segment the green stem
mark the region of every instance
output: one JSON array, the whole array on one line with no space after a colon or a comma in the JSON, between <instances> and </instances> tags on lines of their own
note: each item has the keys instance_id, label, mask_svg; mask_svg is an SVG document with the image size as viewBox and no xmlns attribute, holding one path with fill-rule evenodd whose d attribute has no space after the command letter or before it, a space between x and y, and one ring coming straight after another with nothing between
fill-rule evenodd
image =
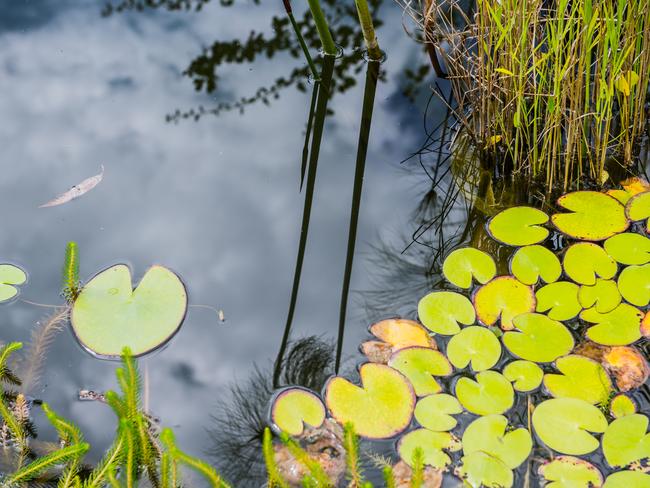
<instances>
[{"instance_id":1,"label":"green stem","mask_svg":"<svg viewBox=\"0 0 650 488\"><path fill-rule=\"evenodd\" d=\"M377 61L381 60L383 54L379 47L371 14L366 0L355 0L358 16L364 39L368 53L369 59Z\"/></svg>"},{"instance_id":2,"label":"green stem","mask_svg":"<svg viewBox=\"0 0 650 488\"><path fill-rule=\"evenodd\" d=\"M315 64L309 52L309 50L304 39L302 35L299 27L292 12L290 0L283 0L286 12L297 38L315 81L319 79L319 74Z\"/></svg>"},{"instance_id":3,"label":"green stem","mask_svg":"<svg viewBox=\"0 0 650 488\"><path fill-rule=\"evenodd\" d=\"M319 0L308 0L309 7L311 11L322 45L324 53L335 57L338 53L336 46L330 32L327 20L321 8Z\"/></svg>"}]
</instances>

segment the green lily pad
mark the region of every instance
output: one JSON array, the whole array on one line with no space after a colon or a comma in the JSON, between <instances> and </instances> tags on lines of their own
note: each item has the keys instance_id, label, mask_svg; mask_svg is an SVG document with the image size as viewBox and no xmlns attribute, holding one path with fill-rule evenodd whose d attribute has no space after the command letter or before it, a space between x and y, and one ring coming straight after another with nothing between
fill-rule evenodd
<instances>
[{"instance_id":1,"label":"green lily pad","mask_svg":"<svg viewBox=\"0 0 650 488\"><path fill-rule=\"evenodd\" d=\"M492 237L496 240L504 244L514 246L523 246L540 243L547 238L549 234L549 230L541 226L549 221L549 217L545 213L538 209L532 207L520 206L506 209L494 216L488 223L487 229Z\"/></svg>"},{"instance_id":2,"label":"green lily pad","mask_svg":"<svg viewBox=\"0 0 650 488\"><path fill-rule=\"evenodd\" d=\"M603 485L603 477L599 470L592 464L579 458L571 456L557 456L551 461L544 463L539 469L539 474L549 483L543 486L547 488L597 488Z\"/></svg>"},{"instance_id":3,"label":"green lily pad","mask_svg":"<svg viewBox=\"0 0 650 488\"><path fill-rule=\"evenodd\" d=\"M624 299L634 305L645 307L650 303L650 264L639 266L629 266L624 269L619 276L618 281L618 288Z\"/></svg>"},{"instance_id":4,"label":"green lily pad","mask_svg":"<svg viewBox=\"0 0 650 488\"><path fill-rule=\"evenodd\" d=\"M441 291L430 293L421 299L418 305L418 312L419 318L423 325L433 332L444 335L454 335L460 331L459 323L467 325L473 324L476 317L474 308L468 298L458 293L452 292Z\"/></svg>"},{"instance_id":5,"label":"green lily pad","mask_svg":"<svg viewBox=\"0 0 650 488\"><path fill-rule=\"evenodd\" d=\"M448 432L435 432L424 429L418 429L407 433L399 440L397 448L399 454L402 460L412 467L415 465L414 456L416 449L421 448L423 455L423 461L425 465L433 466L434 468L443 469L451 463L451 459L445 451L454 452L461 450L461 443L454 435Z\"/></svg>"},{"instance_id":6,"label":"green lily pad","mask_svg":"<svg viewBox=\"0 0 650 488\"><path fill-rule=\"evenodd\" d=\"M476 451L462 457L461 464L456 470L456 474L465 481L466 485L475 488L508 488L512 487L514 479L513 472L499 459L484 452Z\"/></svg>"},{"instance_id":7,"label":"green lily pad","mask_svg":"<svg viewBox=\"0 0 650 488\"><path fill-rule=\"evenodd\" d=\"M586 357L577 355L569 355L557 359L555 366L563 374L545 374L544 379L544 385L555 398L577 398L592 404L606 403L612 390L612 382L601 364Z\"/></svg>"},{"instance_id":8,"label":"green lily pad","mask_svg":"<svg viewBox=\"0 0 650 488\"><path fill-rule=\"evenodd\" d=\"M606 192L606 193L620 202L621 204L626 205L627 203L633 195L627 191L622 189L611 189Z\"/></svg>"},{"instance_id":9,"label":"green lily pad","mask_svg":"<svg viewBox=\"0 0 650 488\"><path fill-rule=\"evenodd\" d=\"M616 283L611 280L597 279L596 284L592 286L584 285L581 286L578 295L581 305L585 308L595 307L595 310L600 313L606 313L615 309L621 302L622 298Z\"/></svg>"},{"instance_id":10,"label":"green lily pad","mask_svg":"<svg viewBox=\"0 0 650 488\"><path fill-rule=\"evenodd\" d=\"M513 328L513 319L520 314L534 311L536 307L535 295L532 287L525 285L512 276L502 276L496 278L479 288L473 296L474 305L478 319L485 325L492 326L499 320L502 330L509 330Z\"/></svg>"},{"instance_id":11,"label":"green lily pad","mask_svg":"<svg viewBox=\"0 0 650 488\"><path fill-rule=\"evenodd\" d=\"M572 282L558 281L544 286L536 291L536 298L537 302L536 309L537 312L546 312L549 318L560 321L569 320L577 316L583 308L578 299L579 291L579 286Z\"/></svg>"},{"instance_id":12,"label":"green lily pad","mask_svg":"<svg viewBox=\"0 0 650 488\"><path fill-rule=\"evenodd\" d=\"M628 396L624 394L618 394L611 400L610 405L610 414L615 418L619 418L636 413L637 409L635 402Z\"/></svg>"},{"instance_id":13,"label":"green lily pad","mask_svg":"<svg viewBox=\"0 0 650 488\"><path fill-rule=\"evenodd\" d=\"M17 266L10 264L0 264L0 303L14 298L19 292L15 285L23 285L27 280L27 275L22 269Z\"/></svg>"},{"instance_id":14,"label":"green lily pad","mask_svg":"<svg viewBox=\"0 0 650 488\"><path fill-rule=\"evenodd\" d=\"M282 390L274 396L272 403L271 415L273 423L281 430L292 436L297 436L303 433L305 424L314 427L320 427L324 421L326 416L325 408L320 398L311 391L298 387L293 387Z\"/></svg>"},{"instance_id":15,"label":"green lily pad","mask_svg":"<svg viewBox=\"0 0 650 488\"><path fill-rule=\"evenodd\" d=\"M471 362L472 369L475 371L481 371L489 369L496 364L501 355L501 346L499 341L493 332L486 328L481 326L472 326L463 329L449 341L446 352L449 360L455 367L461 369L466 367Z\"/></svg>"},{"instance_id":16,"label":"green lily pad","mask_svg":"<svg viewBox=\"0 0 650 488\"><path fill-rule=\"evenodd\" d=\"M511 383L502 375L494 371L484 371L476 374L476 381L466 377L462 377L457 381L455 389L456 396L465 409L472 413L479 415L501 414L507 411L512 407L514 400L514 392Z\"/></svg>"},{"instance_id":17,"label":"green lily pad","mask_svg":"<svg viewBox=\"0 0 650 488\"><path fill-rule=\"evenodd\" d=\"M587 337L594 342L604 345L615 346L631 344L641 338L641 321L643 318L643 313L635 307L625 303L621 303L617 308L610 312L602 314L593 309L584 310L579 316L583 321L598 324L589 328L586 333Z\"/></svg>"},{"instance_id":18,"label":"green lily pad","mask_svg":"<svg viewBox=\"0 0 650 488\"><path fill-rule=\"evenodd\" d=\"M482 284L486 283L496 275L496 266L492 257L488 254L475 248L466 247L455 250L448 255L443 264L442 271L445 278L451 283L461 288L470 288L472 284L473 279Z\"/></svg>"},{"instance_id":19,"label":"green lily pad","mask_svg":"<svg viewBox=\"0 0 650 488\"><path fill-rule=\"evenodd\" d=\"M607 428L602 439L602 447L604 455L609 465L615 468L626 466L636 461L640 461L650 458L650 436L647 432L649 420L647 416L640 414L631 414L614 420Z\"/></svg>"},{"instance_id":20,"label":"green lily pad","mask_svg":"<svg viewBox=\"0 0 650 488\"><path fill-rule=\"evenodd\" d=\"M625 214L625 207L614 198L604 193L592 191L579 191L563 195L557 202L560 207L570 211L570 213L556 213L551 218L552 222L559 231L573 238L590 241L598 241L606 239L627 229L629 222Z\"/></svg>"},{"instance_id":21,"label":"green lily pad","mask_svg":"<svg viewBox=\"0 0 650 488\"><path fill-rule=\"evenodd\" d=\"M559 357L567 354L574 348L574 340L569 330L560 322L551 319L544 315L536 313L528 313L520 315L514 319L514 324L518 331L510 331L505 333L503 337L503 343L513 354L523 359L541 363L554 361Z\"/></svg>"},{"instance_id":22,"label":"green lily pad","mask_svg":"<svg viewBox=\"0 0 650 488\"><path fill-rule=\"evenodd\" d=\"M508 425L508 419L501 415L488 415L477 419L468 426L463 434L462 440L463 450L466 455L479 451L484 452L499 459L510 469L515 469L526 460L532 449L532 437L526 428L519 428L506 432Z\"/></svg>"},{"instance_id":23,"label":"green lily pad","mask_svg":"<svg viewBox=\"0 0 650 488\"><path fill-rule=\"evenodd\" d=\"M540 245L532 245L518 249L513 256L510 264L510 268L513 275L521 282L528 285L534 285L538 282L540 278L547 283L551 283L557 281L562 273L562 267L559 260L555 254L547 248Z\"/></svg>"},{"instance_id":24,"label":"green lily pad","mask_svg":"<svg viewBox=\"0 0 650 488\"><path fill-rule=\"evenodd\" d=\"M451 430L457 425L457 421L452 415L461 414L463 409L458 400L452 395L442 393L428 396L420 399L416 405L414 414L416 419L421 426L429 430L442 432Z\"/></svg>"},{"instance_id":25,"label":"green lily pad","mask_svg":"<svg viewBox=\"0 0 650 488\"><path fill-rule=\"evenodd\" d=\"M170 270L161 266L153 266L149 268L135 290L133 290L131 272L127 265L120 264L111 267L99 273L84 286L73 305L71 313L71 322L74 333L83 347L100 357L119 358L125 346L129 347L135 356L141 356L165 344L179 329L184 319L187 307L187 293L184 285L178 276Z\"/></svg>"},{"instance_id":26,"label":"green lily pad","mask_svg":"<svg viewBox=\"0 0 650 488\"><path fill-rule=\"evenodd\" d=\"M638 471L621 471L609 475L605 481L603 488L650 488L650 474Z\"/></svg>"},{"instance_id":27,"label":"green lily pad","mask_svg":"<svg viewBox=\"0 0 650 488\"><path fill-rule=\"evenodd\" d=\"M633 221L637 221L646 220L646 229L650 234L650 192L643 192L645 193L640 193L631 198L627 203L625 209L627 217Z\"/></svg>"},{"instance_id":28,"label":"green lily pad","mask_svg":"<svg viewBox=\"0 0 650 488\"><path fill-rule=\"evenodd\" d=\"M417 347L410 347L397 351L389 360L388 365L400 372L411 382L417 396L421 396L428 395L440 392L442 388L434 377L437 376L447 376L451 374L453 370L452 366L444 355L438 351L429 348Z\"/></svg>"},{"instance_id":29,"label":"green lily pad","mask_svg":"<svg viewBox=\"0 0 650 488\"><path fill-rule=\"evenodd\" d=\"M348 422L352 422L358 435L369 438L377 439L393 437L407 428L411 421L415 403L415 395L411 385L403 375L389 366L373 363L364 363L359 370L362 386L358 386L339 376L332 377L325 386L325 402L332 417L342 425Z\"/></svg>"},{"instance_id":30,"label":"green lily pad","mask_svg":"<svg viewBox=\"0 0 650 488\"><path fill-rule=\"evenodd\" d=\"M634 233L623 233L614 236L606 240L604 244L604 248L607 253L618 262L625 265L641 265L650 263L650 239L640 234Z\"/></svg>"},{"instance_id":31,"label":"green lily pad","mask_svg":"<svg viewBox=\"0 0 650 488\"><path fill-rule=\"evenodd\" d=\"M523 360L517 360L507 364L503 370L503 374L508 380L512 382L515 390L523 392L528 392L537 388L542 382L544 374L542 369L534 362Z\"/></svg>"},{"instance_id":32,"label":"green lily pad","mask_svg":"<svg viewBox=\"0 0 650 488\"><path fill-rule=\"evenodd\" d=\"M544 401L537 406L533 412L532 420L535 431L544 444L550 448L563 454L580 455L587 454L599 448L599 441L588 432L599 433L604 432L607 427L607 421L602 413L598 408L583 400L572 398L557 398Z\"/></svg>"},{"instance_id":33,"label":"green lily pad","mask_svg":"<svg viewBox=\"0 0 650 488\"><path fill-rule=\"evenodd\" d=\"M591 286L595 285L598 277L605 279L611 279L617 274L617 265L613 258L609 256L605 250L596 244L583 242L574 244L568 247L564 256L563 264L566 273L571 279L577 283Z\"/></svg>"}]
</instances>

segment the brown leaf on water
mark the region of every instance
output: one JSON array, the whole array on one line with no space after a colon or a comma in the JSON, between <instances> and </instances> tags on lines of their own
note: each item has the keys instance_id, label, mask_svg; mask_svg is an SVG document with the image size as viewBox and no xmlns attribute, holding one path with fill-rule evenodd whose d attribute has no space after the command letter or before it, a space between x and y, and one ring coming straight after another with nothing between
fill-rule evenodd
<instances>
[{"instance_id":1,"label":"brown leaf on water","mask_svg":"<svg viewBox=\"0 0 650 488\"><path fill-rule=\"evenodd\" d=\"M101 164L101 172L98 174L88 178L44 204L38 207L41 208L53 207L67 203L75 199L80 197L95 187L102 181L104 173L104 166Z\"/></svg>"}]
</instances>

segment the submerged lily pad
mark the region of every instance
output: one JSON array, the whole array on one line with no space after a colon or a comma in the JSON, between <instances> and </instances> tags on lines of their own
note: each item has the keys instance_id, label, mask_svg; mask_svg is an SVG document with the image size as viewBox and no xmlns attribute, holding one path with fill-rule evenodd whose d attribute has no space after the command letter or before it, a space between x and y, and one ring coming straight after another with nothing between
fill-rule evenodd
<instances>
[{"instance_id":1,"label":"submerged lily pad","mask_svg":"<svg viewBox=\"0 0 650 488\"><path fill-rule=\"evenodd\" d=\"M559 260L554 253L545 247L538 245L532 245L518 249L513 256L510 264L510 268L513 275L521 282L528 285L534 285L541 279L548 284L558 280L562 272L562 267Z\"/></svg>"},{"instance_id":2,"label":"submerged lily pad","mask_svg":"<svg viewBox=\"0 0 650 488\"><path fill-rule=\"evenodd\" d=\"M488 415L477 419L468 426L463 434L462 440L463 450L466 455L479 451L484 452L499 459L510 469L515 469L526 460L532 449L532 437L526 428L519 428L506 432L508 425L508 419L501 415Z\"/></svg>"},{"instance_id":3,"label":"submerged lily pad","mask_svg":"<svg viewBox=\"0 0 650 488\"><path fill-rule=\"evenodd\" d=\"M545 386L555 398L577 398L592 404L606 403L612 390L612 383L602 365L586 357L577 355L569 355L559 358L554 365L563 374L545 374L544 379Z\"/></svg>"},{"instance_id":4,"label":"submerged lily pad","mask_svg":"<svg viewBox=\"0 0 650 488\"><path fill-rule=\"evenodd\" d=\"M609 280L597 279L596 284L592 286L582 285L579 291L579 301L584 308L590 308L593 306L598 313L606 313L615 309L621 302L622 298L617 285L615 281Z\"/></svg>"},{"instance_id":5,"label":"submerged lily pad","mask_svg":"<svg viewBox=\"0 0 650 488\"><path fill-rule=\"evenodd\" d=\"M463 409L458 400L452 395L442 393L428 396L419 400L415 408L415 418L422 427L432 431L450 431L457 425L457 421L452 415L461 414Z\"/></svg>"},{"instance_id":6,"label":"submerged lily pad","mask_svg":"<svg viewBox=\"0 0 650 488\"><path fill-rule=\"evenodd\" d=\"M608 476L602 488L650 488L650 475L639 471L619 471Z\"/></svg>"},{"instance_id":7,"label":"submerged lily pad","mask_svg":"<svg viewBox=\"0 0 650 488\"><path fill-rule=\"evenodd\" d=\"M456 474L463 479L467 485L473 488L478 488L482 487L491 488L508 488L512 487L514 479L513 472L499 459L484 452L476 451L462 457L461 464L456 470Z\"/></svg>"},{"instance_id":8,"label":"submerged lily pad","mask_svg":"<svg viewBox=\"0 0 650 488\"><path fill-rule=\"evenodd\" d=\"M493 332L484 327L478 326L472 326L463 329L449 341L446 352L449 360L455 367L461 369L466 367L471 362L472 369L475 371L481 371L489 369L496 364L501 355L501 346L499 341Z\"/></svg>"},{"instance_id":9,"label":"submerged lily pad","mask_svg":"<svg viewBox=\"0 0 650 488\"><path fill-rule=\"evenodd\" d=\"M499 320L502 330L509 330L513 328L513 319L521 314L534 311L536 307L535 295L532 287L525 285L512 276L502 276L496 278L479 288L473 296L474 305L478 319L485 325L492 326Z\"/></svg>"},{"instance_id":10,"label":"submerged lily pad","mask_svg":"<svg viewBox=\"0 0 650 488\"><path fill-rule=\"evenodd\" d=\"M589 328L586 333L587 337L591 340L600 344L614 346L630 344L641 338L640 324L643 317L643 313L634 307L626 303L622 303L616 308L610 312L602 314L593 309L585 310L580 314L580 318L585 321L598 324Z\"/></svg>"},{"instance_id":11,"label":"submerged lily pad","mask_svg":"<svg viewBox=\"0 0 650 488\"><path fill-rule=\"evenodd\" d=\"M518 331L510 331L505 333L503 337L504 345L515 355L523 359L536 362L550 362L569 353L574 348L574 340L569 330L560 322L551 319L544 315L536 313L529 313L520 315L514 319L514 324Z\"/></svg>"},{"instance_id":12,"label":"submerged lily pad","mask_svg":"<svg viewBox=\"0 0 650 488\"><path fill-rule=\"evenodd\" d=\"M488 223L487 229L492 237L501 243L513 246L523 246L540 243L548 237L549 233L548 229L541 226L549 221L549 216L542 211L532 207L521 206L505 209L492 218Z\"/></svg>"},{"instance_id":13,"label":"submerged lily pad","mask_svg":"<svg viewBox=\"0 0 650 488\"><path fill-rule=\"evenodd\" d=\"M503 374L508 380L512 382L515 390L523 392L528 392L537 388L542 382L544 375L543 370L534 362L523 360L517 360L507 364L503 370Z\"/></svg>"},{"instance_id":14,"label":"submerged lily pad","mask_svg":"<svg viewBox=\"0 0 650 488\"><path fill-rule=\"evenodd\" d=\"M533 412L532 419L533 425L538 436L548 447L563 454L580 455L587 454L599 448L599 441L588 432L599 433L604 432L607 427L607 421L602 413L598 408L583 400L571 398L558 398L544 401L537 406Z\"/></svg>"},{"instance_id":15,"label":"submerged lily pad","mask_svg":"<svg viewBox=\"0 0 650 488\"><path fill-rule=\"evenodd\" d=\"M646 191L646 192L637 194L627 202L625 209L628 218L633 221L637 221L646 220L646 229L650 234L650 192Z\"/></svg>"},{"instance_id":16,"label":"submerged lily pad","mask_svg":"<svg viewBox=\"0 0 650 488\"><path fill-rule=\"evenodd\" d=\"M432 349L420 347L409 347L398 351L393 355L388 363L389 366L402 373L411 383L417 396L421 396L428 395L440 392L442 388L434 377L437 376L446 376L451 374L453 370L452 366L444 355L438 351Z\"/></svg>"},{"instance_id":17,"label":"submerged lily pad","mask_svg":"<svg viewBox=\"0 0 650 488\"><path fill-rule=\"evenodd\" d=\"M634 462L650 458L650 436L647 432L649 420L647 416L640 414L633 414L624 416L613 421L607 428L602 439L602 448L606 459L610 466L615 468L626 466Z\"/></svg>"},{"instance_id":18,"label":"submerged lily pad","mask_svg":"<svg viewBox=\"0 0 650 488\"><path fill-rule=\"evenodd\" d=\"M185 287L178 276L167 268L160 266L153 266L149 268L134 291L132 284L131 272L127 265L119 264L111 267L99 273L84 286L73 305L71 313L71 322L74 333L84 348L101 357L118 358L125 347L129 347L135 356L143 355L165 344L179 329L184 319L187 307L187 296Z\"/></svg>"},{"instance_id":19,"label":"submerged lily pad","mask_svg":"<svg viewBox=\"0 0 650 488\"><path fill-rule=\"evenodd\" d=\"M418 305L418 315L421 322L430 330L436 333L444 335L454 335L460 331L459 323L467 325L473 324L476 317L474 308L468 298L458 293L452 292L441 291L430 293L421 299Z\"/></svg>"},{"instance_id":20,"label":"submerged lily pad","mask_svg":"<svg viewBox=\"0 0 650 488\"><path fill-rule=\"evenodd\" d=\"M650 239L642 235L635 233L623 233L614 236L606 240L604 244L604 248L607 253L618 262L625 265L642 265L650 262Z\"/></svg>"},{"instance_id":21,"label":"submerged lily pad","mask_svg":"<svg viewBox=\"0 0 650 488\"><path fill-rule=\"evenodd\" d=\"M554 320L562 321L571 319L577 316L583 308L578 299L579 291L579 286L572 282L560 281L545 286L536 291L536 299L537 301L536 312L547 312L548 317Z\"/></svg>"},{"instance_id":22,"label":"submerged lily pad","mask_svg":"<svg viewBox=\"0 0 650 488\"><path fill-rule=\"evenodd\" d=\"M451 459L445 451L454 452L461 450L461 443L454 435L448 432L435 432L424 429L417 429L406 434L399 440L397 449L400 456L411 467L415 466L414 457L416 449L421 448L423 455L423 461L425 465L432 466L439 469L443 469L451 463Z\"/></svg>"},{"instance_id":23,"label":"submerged lily pad","mask_svg":"<svg viewBox=\"0 0 650 488\"><path fill-rule=\"evenodd\" d=\"M610 411L611 415L615 418L619 418L636 413L637 409L635 402L628 396L624 394L618 394L611 400L610 405Z\"/></svg>"},{"instance_id":24,"label":"submerged lily pad","mask_svg":"<svg viewBox=\"0 0 650 488\"><path fill-rule=\"evenodd\" d=\"M313 427L320 427L324 421L326 416L325 408L320 398L311 391L298 387L293 387L282 390L274 396L272 403L271 415L273 423L282 431L293 436L297 436L303 433L305 423L306 424Z\"/></svg>"},{"instance_id":25,"label":"submerged lily pad","mask_svg":"<svg viewBox=\"0 0 650 488\"><path fill-rule=\"evenodd\" d=\"M592 464L579 458L571 456L557 456L552 460L543 464L539 469L539 474L549 483L543 486L547 488L598 488L602 486L603 478L599 470Z\"/></svg>"},{"instance_id":26,"label":"submerged lily pad","mask_svg":"<svg viewBox=\"0 0 650 488\"><path fill-rule=\"evenodd\" d=\"M605 250L596 244L582 242L571 245L567 249L564 258L563 263L566 274L574 281L581 284L591 286L595 285L598 277L605 279L611 279L617 274L617 265L613 258L609 256Z\"/></svg>"},{"instance_id":27,"label":"submerged lily pad","mask_svg":"<svg viewBox=\"0 0 650 488\"><path fill-rule=\"evenodd\" d=\"M552 222L559 231L573 238L590 241L601 241L626 230L629 225L624 206L614 198L604 193L592 191L578 191L561 196L557 202L560 207L570 211L570 213L556 213L551 218Z\"/></svg>"},{"instance_id":28,"label":"submerged lily pad","mask_svg":"<svg viewBox=\"0 0 650 488\"><path fill-rule=\"evenodd\" d=\"M15 297L19 292L16 286L24 284L27 280L27 275L22 269L17 266L10 264L0 264L0 302L3 302Z\"/></svg>"},{"instance_id":29,"label":"submerged lily pad","mask_svg":"<svg viewBox=\"0 0 650 488\"><path fill-rule=\"evenodd\" d=\"M407 428L410 423L415 405L415 394L410 384L404 376L394 369L385 365L372 363L364 363L359 370L362 386L360 387L339 376L335 376L328 381L325 387L325 402L330 413L335 420L341 424L352 422L358 435L369 438L388 438L398 434Z\"/></svg>"},{"instance_id":30,"label":"submerged lily pad","mask_svg":"<svg viewBox=\"0 0 650 488\"><path fill-rule=\"evenodd\" d=\"M448 255L443 264L442 271L445 278L451 283L461 288L470 288L472 284L473 279L482 284L486 283L496 275L496 266L492 257L488 254L475 248L466 247L455 250Z\"/></svg>"},{"instance_id":31,"label":"submerged lily pad","mask_svg":"<svg viewBox=\"0 0 650 488\"><path fill-rule=\"evenodd\" d=\"M643 307L647 306L650 302L650 264L639 266L629 266L624 269L619 276L618 281L618 288L623 298L632 304Z\"/></svg>"},{"instance_id":32,"label":"submerged lily pad","mask_svg":"<svg viewBox=\"0 0 650 488\"><path fill-rule=\"evenodd\" d=\"M462 405L469 411L478 415L500 414L509 410L512 406L514 402L514 392L511 384L504 376L497 372L493 371L484 371L476 374L476 381L466 377L463 377L458 380L455 387L455 392L456 396Z\"/></svg>"}]
</instances>

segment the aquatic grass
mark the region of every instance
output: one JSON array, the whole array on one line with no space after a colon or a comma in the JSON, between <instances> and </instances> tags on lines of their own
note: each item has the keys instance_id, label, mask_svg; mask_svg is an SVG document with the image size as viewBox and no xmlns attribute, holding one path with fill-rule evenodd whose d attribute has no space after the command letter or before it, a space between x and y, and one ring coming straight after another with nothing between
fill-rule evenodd
<instances>
[{"instance_id":1,"label":"aquatic grass","mask_svg":"<svg viewBox=\"0 0 650 488\"><path fill-rule=\"evenodd\" d=\"M76 242L71 241L67 243L65 254L64 264L62 274L63 281L62 286L62 292L67 301L70 303L74 302L78 295L80 290L79 267L78 247Z\"/></svg>"}]
</instances>

